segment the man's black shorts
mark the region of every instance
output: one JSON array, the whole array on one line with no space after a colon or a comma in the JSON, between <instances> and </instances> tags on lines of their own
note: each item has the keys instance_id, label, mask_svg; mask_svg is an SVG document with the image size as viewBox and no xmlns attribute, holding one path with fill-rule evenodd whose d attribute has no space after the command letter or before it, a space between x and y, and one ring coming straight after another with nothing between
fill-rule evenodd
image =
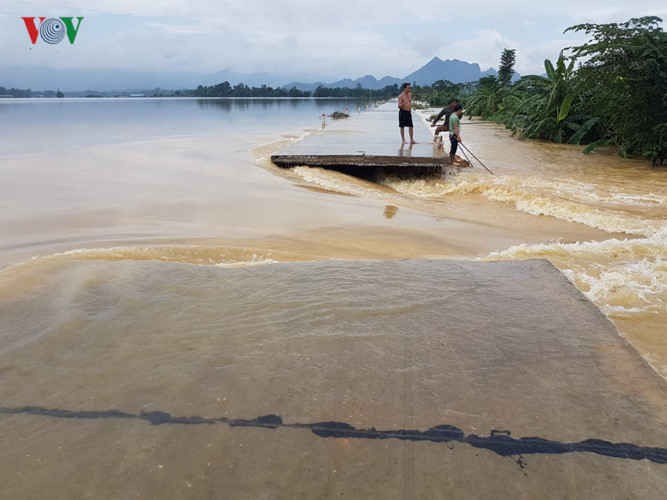
<instances>
[{"instance_id":1,"label":"man's black shorts","mask_svg":"<svg viewBox=\"0 0 667 500\"><path fill-rule=\"evenodd\" d=\"M410 111L399 109L399 127L408 127L412 128L413 126L412 116Z\"/></svg>"}]
</instances>

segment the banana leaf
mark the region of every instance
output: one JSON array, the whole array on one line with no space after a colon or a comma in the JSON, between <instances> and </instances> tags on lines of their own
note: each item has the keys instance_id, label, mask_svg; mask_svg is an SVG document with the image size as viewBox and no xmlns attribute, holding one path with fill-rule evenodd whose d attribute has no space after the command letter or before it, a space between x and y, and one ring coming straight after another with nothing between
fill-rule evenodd
<instances>
[{"instance_id":1,"label":"banana leaf","mask_svg":"<svg viewBox=\"0 0 667 500\"><path fill-rule=\"evenodd\" d=\"M584 154L589 154L599 147L610 145L613 141L610 139L600 139L588 145L583 151Z\"/></svg>"},{"instance_id":2,"label":"banana leaf","mask_svg":"<svg viewBox=\"0 0 667 500\"><path fill-rule=\"evenodd\" d=\"M571 144L580 144L584 136L590 131L593 126L599 122L599 117L595 117L591 118L582 124L573 135L568 142Z\"/></svg>"},{"instance_id":3,"label":"banana leaf","mask_svg":"<svg viewBox=\"0 0 667 500\"><path fill-rule=\"evenodd\" d=\"M558 123L562 122L568 115L573 101L573 95L567 95L561 104L560 109L558 115Z\"/></svg>"}]
</instances>

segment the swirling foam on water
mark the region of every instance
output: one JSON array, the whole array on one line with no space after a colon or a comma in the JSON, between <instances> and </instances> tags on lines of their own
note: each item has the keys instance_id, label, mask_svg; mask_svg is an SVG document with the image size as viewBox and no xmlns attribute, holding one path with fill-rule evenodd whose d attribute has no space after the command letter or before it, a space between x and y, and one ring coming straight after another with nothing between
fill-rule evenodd
<instances>
[{"instance_id":1,"label":"swirling foam on water","mask_svg":"<svg viewBox=\"0 0 667 500\"><path fill-rule=\"evenodd\" d=\"M494 252L487 256L486 260L505 260L535 258L546 258L563 271L566 276L610 317L619 317L636 314L667 314L667 224L647 238L627 239L613 239L597 242L555 243L530 245L526 244L517 245L502 251Z\"/></svg>"},{"instance_id":2,"label":"swirling foam on water","mask_svg":"<svg viewBox=\"0 0 667 500\"><path fill-rule=\"evenodd\" d=\"M376 184L360 179L354 178L339 172L313 167L302 166L291 169L292 172L306 183L325 190L337 192L355 196L385 200L391 197L392 192L381 187Z\"/></svg>"},{"instance_id":3,"label":"swirling foam on water","mask_svg":"<svg viewBox=\"0 0 667 500\"><path fill-rule=\"evenodd\" d=\"M659 354L667 328L658 325L667 325L667 223L650 237L633 239L612 239L596 242L529 244L516 245L505 250L489 254L484 260L509 260L535 258L546 258L563 272L568 279L606 314L611 320L616 322L621 333L641 342L649 342L642 347L636 345L641 355L657 372L667 379L667 366L664 362L664 354Z\"/></svg>"},{"instance_id":4,"label":"swirling foam on water","mask_svg":"<svg viewBox=\"0 0 667 500\"><path fill-rule=\"evenodd\" d=\"M637 237L625 239L615 238L603 241L564 243L521 244L489 255L487 260L542 258L550 260L565 273L567 277L610 317L637 314L658 314L667 312L667 225L664 219L652 219L623 209L630 207L660 207L666 204L665 196L653 193L639 194L623 192L616 188L565 179L548 179L531 176L521 177L511 175L494 177L484 174L467 173L443 179L405 179L388 178L384 184L404 196L433 200L453 195L479 194L490 200L509 203L519 210L535 215L545 215L614 233L623 233ZM308 183L361 196L385 197L390 195L361 182L353 182L347 176L317 169L302 167L294 171Z\"/></svg>"},{"instance_id":5,"label":"swirling foam on water","mask_svg":"<svg viewBox=\"0 0 667 500\"><path fill-rule=\"evenodd\" d=\"M660 230L665 221L650 219L623 211L629 206L660 205L665 204L665 198L656 194L638 195L617 192L607 193L596 191L595 186L571 181L533 177L520 177L511 175L492 177L487 174L470 174L449 177L445 180L408 180L388 179L386 184L402 194L432 199L452 195L480 194L490 200L512 204L517 209L533 215L545 215L572 222L580 223L609 232L621 232L634 235L649 236Z\"/></svg>"},{"instance_id":6,"label":"swirling foam on water","mask_svg":"<svg viewBox=\"0 0 667 500\"><path fill-rule=\"evenodd\" d=\"M648 182L639 178L635 181L620 185L617 179L606 183L604 178L591 182L579 175L567 178L508 175L495 177L471 172L442 180L408 180L388 179L387 184L404 195L431 200L457 196L480 195L491 201L506 203L521 211L536 215L544 215L582 224L612 233L626 233L628 238L611 238L606 240L569 243L557 242L518 245L488 254L483 260L508 260L542 258L549 260L565 274L569 280L617 324L623 334L634 335L633 340L666 335L667 331L658 325L667 324L667 222L664 209L667 204L667 197L661 188L653 189ZM654 359L654 352L660 352L661 339L653 337L640 350L643 357L663 376L667 378L667 367L660 356Z\"/></svg>"}]
</instances>

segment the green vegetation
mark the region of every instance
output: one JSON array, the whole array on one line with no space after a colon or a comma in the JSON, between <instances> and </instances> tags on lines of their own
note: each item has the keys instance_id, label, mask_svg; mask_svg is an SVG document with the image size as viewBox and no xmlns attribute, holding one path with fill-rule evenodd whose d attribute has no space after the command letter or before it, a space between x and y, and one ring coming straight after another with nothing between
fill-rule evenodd
<instances>
[{"instance_id":1,"label":"green vegetation","mask_svg":"<svg viewBox=\"0 0 667 500\"><path fill-rule=\"evenodd\" d=\"M516 53L515 49L504 49L503 54L502 52L498 73L497 80L501 86L507 86L510 84L512 77L514 73L514 67L516 59Z\"/></svg>"},{"instance_id":2,"label":"green vegetation","mask_svg":"<svg viewBox=\"0 0 667 500\"><path fill-rule=\"evenodd\" d=\"M242 83L233 86L227 81L213 86L198 86L197 89L181 95L189 95L199 97L292 97L296 98L301 97L308 97L309 93L300 91L295 88L288 90L281 88L275 88L264 85L260 87L250 87Z\"/></svg>"},{"instance_id":3,"label":"green vegetation","mask_svg":"<svg viewBox=\"0 0 667 500\"><path fill-rule=\"evenodd\" d=\"M655 17L644 17L621 23L576 25L569 28L565 32L583 32L591 38L585 44L564 49L555 62L545 61L545 76L525 76L512 85L511 80L515 58L514 50L503 51L498 77L484 77L472 88L451 84L419 89L420 96L435 106L444 105L454 96L464 103L468 114L502 123L522 137L545 139L559 143L586 144L585 154L602 145L614 145L622 156L643 156L655 162L664 160L667 148L667 36L660 26L662 19Z\"/></svg>"},{"instance_id":4,"label":"green vegetation","mask_svg":"<svg viewBox=\"0 0 667 500\"><path fill-rule=\"evenodd\" d=\"M580 111L588 116L600 117L600 125L594 138L597 142L617 145L622 155L642 155L654 160L658 158L664 159L667 148L667 36L660 26L662 19L655 17L645 17L618 24L583 24L572 27L565 31L583 32L592 37L592 41L572 49L572 59L584 61L577 73L575 93L583 100Z\"/></svg>"},{"instance_id":5,"label":"green vegetation","mask_svg":"<svg viewBox=\"0 0 667 500\"><path fill-rule=\"evenodd\" d=\"M440 80L435 82L432 86L422 86L412 85L414 99L418 101L428 102L432 106L445 106L455 98L461 100L472 94L477 88L477 84L456 84L446 80Z\"/></svg>"},{"instance_id":6,"label":"green vegetation","mask_svg":"<svg viewBox=\"0 0 667 500\"><path fill-rule=\"evenodd\" d=\"M0 96L6 97L10 97L21 98L31 97L32 93L30 89L7 88L0 86Z\"/></svg>"},{"instance_id":7,"label":"green vegetation","mask_svg":"<svg viewBox=\"0 0 667 500\"><path fill-rule=\"evenodd\" d=\"M320 86L315 89L312 94L312 97L322 97L345 98L365 100L381 100L390 99L396 97L401 91L397 85L393 85L387 86L381 89L368 89L362 88L359 84L354 88L331 88Z\"/></svg>"},{"instance_id":8,"label":"green vegetation","mask_svg":"<svg viewBox=\"0 0 667 500\"><path fill-rule=\"evenodd\" d=\"M250 87L242 83L232 86L228 81L212 86L199 86L193 91L181 91L178 95L201 97L281 97L294 98L315 97L320 98L324 97L377 100L393 98L401 92L397 85L388 86L382 89L374 90L365 89L358 85L356 88L331 88L319 86L312 92L299 90L295 88L287 89L279 87L275 88L264 85L260 87Z\"/></svg>"}]
</instances>

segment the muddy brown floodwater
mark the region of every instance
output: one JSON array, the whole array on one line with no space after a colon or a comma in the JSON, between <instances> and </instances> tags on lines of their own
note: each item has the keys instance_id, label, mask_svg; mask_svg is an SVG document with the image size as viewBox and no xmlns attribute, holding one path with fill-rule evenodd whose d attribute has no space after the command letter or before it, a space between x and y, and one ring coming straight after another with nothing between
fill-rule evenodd
<instances>
[{"instance_id":1,"label":"muddy brown floodwater","mask_svg":"<svg viewBox=\"0 0 667 500\"><path fill-rule=\"evenodd\" d=\"M319 131L319 115L347 105L330 101L64 100L60 103L0 102L0 111L14 126L0 149L0 465L0 498L664 498L667 482L667 171L607 153L584 156L578 147L517 140L495 124L463 121L464 143L498 174L495 178L477 168L439 179L387 179L381 186L319 169L280 170L268 164L269 155L302 138L349 137L369 128L390 139L397 135L393 106L371 109ZM425 140L429 131L419 123L417 139Z\"/></svg>"}]
</instances>

